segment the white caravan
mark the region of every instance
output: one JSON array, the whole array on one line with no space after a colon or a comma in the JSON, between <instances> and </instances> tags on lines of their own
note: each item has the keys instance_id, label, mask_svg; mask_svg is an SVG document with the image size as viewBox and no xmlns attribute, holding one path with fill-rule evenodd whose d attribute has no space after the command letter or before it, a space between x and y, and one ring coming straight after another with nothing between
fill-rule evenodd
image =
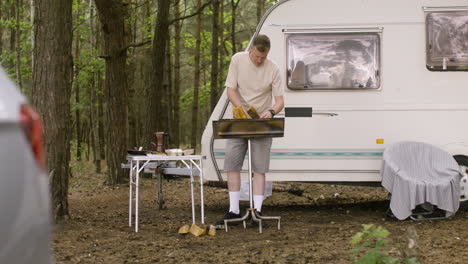
<instances>
[{"instance_id":1,"label":"white caravan","mask_svg":"<svg viewBox=\"0 0 468 264\"><path fill-rule=\"evenodd\" d=\"M383 152L386 146L399 141L416 141L429 143L441 147L457 157L457 161L468 167L468 0L461 0L285 0L277 3L267 12L258 26L255 34L267 34L273 43L268 57L276 62L281 70L285 95L285 110L277 115L286 119L284 137L273 139L270 169L267 178L272 181L330 182L364 184L379 183ZM210 180L225 180L226 176L223 170L225 140L213 139L212 120L232 118L232 108L224 92L210 118L202 137L202 152L207 158L204 164L205 177ZM243 177L247 176L245 162ZM463 168L466 182L466 167Z\"/></svg>"}]
</instances>

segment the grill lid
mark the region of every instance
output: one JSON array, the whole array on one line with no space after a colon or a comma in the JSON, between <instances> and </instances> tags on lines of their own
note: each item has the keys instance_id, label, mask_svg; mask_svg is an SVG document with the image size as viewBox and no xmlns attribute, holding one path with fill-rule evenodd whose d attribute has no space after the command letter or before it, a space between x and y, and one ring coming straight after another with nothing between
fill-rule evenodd
<instances>
[{"instance_id":1,"label":"grill lid","mask_svg":"<svg viewBox=\"0 0 468 264\"><path fill-rule=\"evenodd\" d=\"M213 120L213 131L215 139L232 138L247 138L270 137L284 137L284 118L273 118L269 119L229 119Z\"/></svg>"}]
</instances>

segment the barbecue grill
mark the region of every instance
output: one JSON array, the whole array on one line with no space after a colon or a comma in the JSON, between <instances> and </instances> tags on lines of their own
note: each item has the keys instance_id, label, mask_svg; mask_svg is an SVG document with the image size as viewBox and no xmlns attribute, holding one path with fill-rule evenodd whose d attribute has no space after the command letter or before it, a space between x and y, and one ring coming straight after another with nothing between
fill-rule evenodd
<instances>
[{"instance_id":1,"label":"barbecue grill","mask_svg":"<svg viewBox=\"0 0 468 264\"><path fill-rule=\"evenodd\" d=\"M253 138L270 137L284 137L284 118L273 118L271 119L223 119L213 122L214 135L215 139L242 138L247 139L248 145L248 163L249 185L249 196L250 208L248 208L246 213L243 217L235 219L224 219L226 232L228 232L228 222L243 222L244 230L246 227L246 220L251 216L252 220L258 223L260 233L262 233L262 220L278 220L278 229L280 229L280 216L260 216L253 206L252 178L251 163L251 144L250 140Z\"/></svg>"},{"instance_id":2,"label":"barbecue grill","mask_svg":"<svg viewBox=\"0 0 468 264\"><path fill-rule=\"evenodd\" d=\"M248 138L246 139L261 137L284 137L284 118L273 118L271 119L222 119L217 121L213 121L214 135L215 139L236 138Z\"/></svg>"}]
</instances>

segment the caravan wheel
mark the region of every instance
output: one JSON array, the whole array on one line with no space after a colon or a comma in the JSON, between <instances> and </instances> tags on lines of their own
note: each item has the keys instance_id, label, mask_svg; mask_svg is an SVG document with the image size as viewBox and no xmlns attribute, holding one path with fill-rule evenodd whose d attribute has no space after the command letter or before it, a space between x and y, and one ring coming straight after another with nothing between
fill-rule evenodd
<instances>
[{"instance_id":1,"label":"caravan wheel","mask_svg":"<svg viewBox=\"0 0 468 264\"><path fill-rule=\"evenodd\" d=\"M468 157L463 155L455 155L454 157L460 167L460 171L461 171L463 176L460 182L460 201L468 201Z\"/></svg>"}]
</instances>

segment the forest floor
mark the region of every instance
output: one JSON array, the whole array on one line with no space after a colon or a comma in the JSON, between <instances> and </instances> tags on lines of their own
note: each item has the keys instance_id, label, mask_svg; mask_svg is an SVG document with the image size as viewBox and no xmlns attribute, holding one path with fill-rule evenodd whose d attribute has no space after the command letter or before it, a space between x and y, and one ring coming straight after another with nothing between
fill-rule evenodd
<instances>
[{"instance_id":1,"label":"forest floor","mask_svg":"<svg viewBox=\"0 0 468 264\"><path fill-rule=\"evenodd\" d=\"M86 173L92 169L79 165L74 165L74 174L70 181L69 204L71 218L55 225L52 244L56 263L352 263L351 252L353 247L350 242L353 235L361 231L364 223L383 227L390 232L389 254L395 257L401 257L407 244L408 227L413 227L417 233L417 247L419 251L419 260L423 263L468 263L468 209L464 204L452 219L433 221L392 220L384 216L388 205L387 194L382 187L364 187L295 183L286 183L292 187L304 191L301 196L282 191L276 191L264 201L263 214L281 216L281 230L277 230L275 223L269 222L260 235L255 227L248 225L246 230L241 226L234 226L227 232L218 229L215 236L196 237L190 233L185 235L178 234L179 227L191 223L190 181L186 178L164 179L163 187L166 208L159 210L156 200L157 179L142 178L140 184L140 195L139 232L135 233L134 228L128 226L128 215L129 189L128 184L115 186L104 185L104 175ZM228 207L227 189L216 187L204 186L206 223L211 224L223 216ZM242 202L240 207L245 208L249 202ZM197 207L197 220L199 223L199 207Z\"/></svg>"}]
</instances>

